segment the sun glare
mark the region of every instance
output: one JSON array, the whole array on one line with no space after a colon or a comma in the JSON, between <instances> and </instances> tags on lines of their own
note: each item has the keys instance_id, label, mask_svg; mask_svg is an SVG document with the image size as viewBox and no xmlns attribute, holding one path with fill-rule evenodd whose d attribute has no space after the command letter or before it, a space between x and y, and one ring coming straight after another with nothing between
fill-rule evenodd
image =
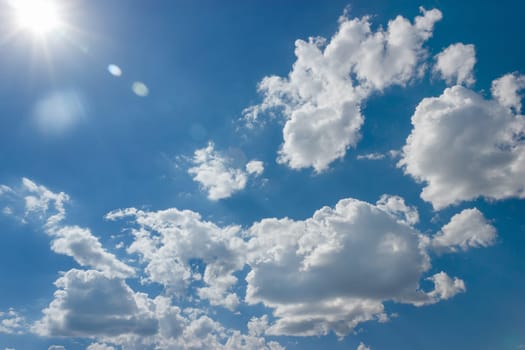
<instances>
[{"instance_id":1,"label":"sun glare","mask_svg":"<svg viewBox=\"0 0 525 350\"><path fill-rule=\"evenodd\" d=\"M61 26L61 20L59 10L55 2L51 0L12 0L10 3L12 8L14 9L17 23L21 28L29 31L36 35L43 36L57 29Z\"/></svg>"}]
</instances>

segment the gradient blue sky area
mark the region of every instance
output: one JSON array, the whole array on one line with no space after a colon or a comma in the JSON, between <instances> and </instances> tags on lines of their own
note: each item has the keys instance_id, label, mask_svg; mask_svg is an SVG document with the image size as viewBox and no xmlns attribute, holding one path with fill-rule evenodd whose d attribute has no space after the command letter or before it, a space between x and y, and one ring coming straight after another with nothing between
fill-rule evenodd
<instances>
[{"instance_id":1,"label":"gradient blue sky area","mask_svg":"<svg viewBox=\"0 0 525 350\"><path fill-rule=\"evenodd\" d=\"M523 2L513 0L487 1L418 0L288 1L219 1L61 0L66 27L39 38L25 30L16 30L11 5L2 0L0 7L0 182L18 192L23 177L56 192L68 193L70 200L66 207L68 224L89 228L107 250L140 271L125 282L136 291L171 297L174 305L198 307L225 327L246 332L246 322L253 316L270 315L270 322L277 320L271 307L243 303L249 265L235 272L240 282L233 287L242 301L235 311L194 301L194 287L177 298L159 284L140 284L140 278L146 273L135 255L115 247L121 240L126 247L133 242L126 219L114 222L103 219L112 210L132 207L152 211L169 208L188 209L221 226L241 225L244 229L265 218L289 218L302 221L324 206L332 207L340 200L348 197L375 204L383 193L401 196L419 211L418 231L430 237L464 209L476 207L497 231L497 238L485 247L452 254L432 254L432 267L422 275L421 287L428 291L433 285L424 279L442 270L465 281L466 291L432 305L419 307L387 300L383 304L391 320L362 322L341 339L332 332L313 336L266 336L267 341L276 341L288 349L357 349L360 342L375 350L418 349L525 349L525 258L525 204L519 191L501 198L479 197L434 210L430 202L419 197L425 182L417 182L396 165L398 159L387 155L378 160L360 160L356 156L401 149L412 130L411 117L422 98L440 96L450 84L431 71L437 54L453 43L474 44L476 54L475 83L468 88L490 100L492 81L508 73L525 73L525 48L523 44ZM412 21L421 7L439 9L443 15L425 44L427 72L402 86L394 85L371 94L360 106L365 119L359 142L319 174L310 167L295 169L275 161L283 140L284 117L261 116L265 121L250 128L243 119L243 109L263 101L256 85L267 75L287 76L295 61L295 40L318 36L330 39L338 29L338 18L347 10L349 18L368 16L374 31L399 15ZM0 206L15 209L0 216L0 314L12 308L25 320L19 331L0 330L0 349L44 349L57 344L68 350L83 350L96 341L120 348L118 343L95 335L36 335L32 325L42 318L42 312L54 298L56 280L68 269L91 269L50 249L51 236L45 234L40 220L24 212L24 202L0 195ZM250 176L245 187L225 198L210 201L205 190L189 172L195 151L206 147L211 141L234 165L241 168L252 158L264 162L264 172L259 176ZM39 107L55 98L58 105L48 118L38 119ZM149 89L147 96L139 96L132 91L133 82L143 82ZM119 78L107 72L110 63L122 68ZM206 265L200 260L195 260L196 268L205 271ZM522 182L509 176L502 181ZM523 148L523 133L517 143Z\"/></svg>"}]
</instances>

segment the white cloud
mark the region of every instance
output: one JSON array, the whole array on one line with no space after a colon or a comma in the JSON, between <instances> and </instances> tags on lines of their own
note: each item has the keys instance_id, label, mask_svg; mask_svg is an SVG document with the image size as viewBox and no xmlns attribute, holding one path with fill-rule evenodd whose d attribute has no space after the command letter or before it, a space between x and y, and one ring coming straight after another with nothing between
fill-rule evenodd
<instances>
[{"instance_id":1,"label":"white cloud","mask_svg":"<svg viewBox=\"0 0 525 350\"><path fill-rule=\"evenodd\" d=\"M90 344L86 349L87 350L115 350L115 348L106 344L96 343L92 343L94 344Z\"/></svg>"},{"instance_id":2,"label":"white cloud","mask_svg":"<svg viewBox=\"0 0 525 350\"><path fill-rule=\"evenodd\" d=\"M248 173L249 174L254 174L258 176L262 174L264 171L264 164L262 161L252 160L246 164L246 170Z\"/></svg>"},{"instance_id":3,"label":"white cloud","mask_svg":"<svg viewBox=\"0 0 525 350\"><path fill-rule=\"evenodd\" d=\"M496 229L489 223L478 209L465 209L460 213L453 216L448 224L443 227L432 239L431 244L438 251L443 251L456 252L461 250L466 251L471 248L487 247L495 243L497 236Z\"/></svg>"},{"instance_id":4,"label":"white cloud","mask_svg":"<svg viewBox=\"0 0 525 350\"><path fill-rule=\"evenodd\" d=\"M246 301L251 304L262 303L273 310L276 321L266 332L267 334L305 336L322 335L332 331L343 337L362 322L373 320L384 321L388 319L382 302L389 301L412 304L417 306L434 303L461 291L461 280L455 278L450 287L443 275L429 277L436 284L434 290L427 292L420 289L420 282L430 267L430 258L427 252L429 238L413 228L411 224L417 222L417 215L413 208L407 207L401 198L384 196L377 206L353 199L344 199L338 202L335 208L325 207L315 212L311 218L299 221L288 219L265 219L253 225L248 231L248 263L251 269L247 277Z\"/></svg>"},{"instance_id":5,"label":"white cloud","mask_svg":"<svg viewBox=\"0 0 525 350\"><path fill-rule=\"evenodd\" d=\"M129 277L134 275L134 269L120 261L112 254L106 251L98 239L93 235L89 229L83 228L76 226L64 226L53 232L54 238L51 245L52 250L57 253L74 257L77 262L82 266L86 266L94 268L110 276L123 277Z\"/></svg>"},{"instance_id":6,"label":"white cloud","mask_svg":"<svg viewBox=\"0 0 525 350\"><path fill-rule=\"evenodd\" d=\"M419 214L416 208L407 206L403 198L398 196L382 195L379 201L376 202L377 207L381 209L390 214L398 220L402 222L406 223L410 225L416 225L419 221Z\"/></svg>"},{"instance_id":7,"label":"white cloud","mask_svg":"<svg viewBox=\"0 0 525 350\"><path fill-rule=\"evenodd\" d=\"M149 301L145 294L133 292L129 286L122 280L109 277L102 273L94 270L81 270L73 269L68 271L54 283L58 288L54 295L54 299L44 311L44 317L33 325L34 331L40 335L55 336L83 337L104 336L115 336L129 333L138 334L144 336L155 334L158 328L158 323L150 309Z\"/></svg>"},{"instance_id":8,"label":"white cloud","mask_svg":"<svg viewBox=\"0 0 525 350\"><path fill-rule=\"evenodd\" d=\"M494 98L503 106L514 109L516 113L521 113L521 101L523 97L518 93L525 88L525 76L516 74L507 74L500 78L493 81L491 90Z\"/></svg>"},{"instance_id":9,"label":"white cloud","mask_svg":"<svg viewBox=\"0 0 525 350\"><path fill-rule=\"evenodd\" d=\"M454 252L449 248L462 245L462 240L448 237L471 237L481 219L476 215L458 222L458 217L468 216L466 211L451 219L451 224L446 225L433 238L418 231L413 227L419 218L416 208L407 205L402 197L383 195L375 205L349 198L339 201L335 208L325 207L315 212L311 218L300 220L270 218L262 220L245 229L235 226L222 227L204 220L195 212L173 208L154 212L147 212L131 208L108 213L107 219L114 220L130 216L137 226L133 228L134 241L128 248L128 253L138 253L145 266L145 282L157 282L164 286L169 294L182 295L185 288L195 288L197 295L215 305L221 305L233 310L241 300L232 287L240 286L234 274L248 266L247 283L245 301L249 304L261 303L272 310L275 320L271 325L266 317L252 319L248 326L250 336L260 337L264 334L306 336L335 332L339 337L348 334L360 323L371 320L382 322L389 320L383 302L390 301L418 306L435 303L467 290L462 280L450 277L443 272L429 277L427 273L431 266L429 251L434 251L443 234L450 243L443 252ZM430 291L421 289L420 282L426 279L435 284ZM471 238L466 245L475 246ZM192 266L197 260L200 268Z\"/></svg>"},{"instance_id":10,"label":"white cloud","mask_svg":"<svg viewBox=\"0 0 525 350\"><path fill-rule=\"evenodd\" d=\"M259 114L277 109L282 112L286 120L283 130L283 143L279 152L278 161L294 169L313 167L317 173L326 170L330 163L344 156L348 148L354 147L360 138L360 129L364 120L360 108L361 102L374 91L381 91L391 85L404 85L418 75L419 65L427 54L422 44L431 36L434 23L441 19L441 12L437 10L428 11L421 9L423 15L416 17L414 24L400 16L389 22L387 29L380 28L376 31L372 31L368 16L357 20L341 17L338 32L328 41L322 37L311 38L307 41L297 40L295 52L297 59L288 77L269 76L264 78L257 87L264 97L262 103L248 108L243 113L250 124L259 119Z\"/></svg>"},{"instance_id":11,"label":"white cloud","mask_svg":"<svg viewBox=\"0 0 525 350\"><path fill-rule=\"evenodd\" d=\"M63 346L57 345L52 345L48 347L48 350L65 350L67 349Z\"/></svg>"},{"instance_id":12,"label":"white cloud","mask_svg":"<svg viewBox=\"0 0 525 350\"><path fill-rule=\"evenodd\" d=\"M426 279L433 282L435 287L434 290L427 294L431 297L431 301L428 303L434 303L451 298L457 294L462 293L466 291L465 282L457 278L450 278L445 272L440 272Z\"/></svg>"},{"instance_id":13,"label":"white cloud","mask_svg":"<svg viewBox=\"0 0 525 350\"><path fill-rule=\"evenodd\" d=\"M8 186L4 185L0 185L0 195L2 195L6 193L10 193L14 191Z\"/></svg>"},{"instance_id":14,"label":"white cloud","mask_svg":"<svg viewBox=\"0 0 525 350\"><path fill-rule=\"evenodd\" d=\"M23 197L25 204L25 216L30 215L36 215L41 220L45 221L45 227L49 229L56 226L64 219L66 214L64 204L69 201L69 196L63 192L57 193L52 192L44 186L38 184L27 178L22 178L22 188L18 194ZM49 212L53 209L53 213Z\"/></svg>"},{"instance_id":15,"label":"white cloud","mask_svg":"<svg viewBox=\"0 0 525 350\"><path fill-rule=\"evenodd\" d=\"M200 297L209 300L212 305L221 305L233 310L239 303L238 296L230 291L231 287L237 283L237 278L232 274L237 270L241 270L244 264L243 249L243 241L240 235L240 228L236 226L219 227L213 223L202 220L199 214L188 210L181 211L174 208L154 212L149 212L133 209L115 211L106 215L107 219L114 220L128 216L132 217L140 227L134 231L135 240L128 249L128 253L138 253L146 266L145 270L148 281L161 283L171 293L182 294L192 281L202 281L205 285L197 290ZM195 258L201 261L206 265L203 276L195 270L191 263Z\"/></svg>"},{"instance_id":16,"label":"white cloud","mask_svg":"<svg viewBox=\"0 0 525 350\"><path fill-rule=\"evenodd\" d=\"M238 331L226 328L206 315L202 310L195 309L181 310L178 306L172 305L170 298L159 296L151 300L147 294L133 291L122 279L110 278L97 271L70 270L56 281L58 289L53 300L44 311L44 317L34 325L34 331L41 335L54 336L91 338L95 340L86 350L114 350L117 345L126 350L151 350L155 349L178 350L191 350L202 349L221 350L244 349L283 350L281 346L274 342L268 342L258 334L243 334Z\"/></svg>"},{"instance_id":17,"label":"white cloud","mask_svg":"<svg viewBox=\"0 0 525 350\"><path fill-rule=\"evenodd\" d=\"M246 164L246 170L232 166L233 160L216 151L212 142L209 142L207 147L196 150L192 161L194 166L188 169L188 173L193 176L193 180L201 184L202 188L207 191L209 199L214 200L224 199L229 197L234 193L244 189L250 174L260 175L264 169L262 162L253 160Z\"/></svg>"},{"instance_id":18,"label":"white cloud","mask_svg":"<svg viewBox=\"0 0 525 350\"><path fill-rule=\"evenodd\" d=\"M436 56L436 63L434 67L434 71L441 75L442 78L450 84L459 84L472 85L475 81L473 74L473 70L476 63L475 49L474 45L470 44L466 45L462 43L457 43L449 46Z\"/></svg>"},{"instance_id":19,"label":"white cloud","mask_svg":"<svg viewBox=\"0 0 525 350\"><path fill-rule=\"evenodd\" d=\"M27 324L24 316L23 316L12 308L4 312L0 310L0 333L13 334L24 334L27 328Z\"/></svg>"},{"instance_id":20,"label":"white cloud","mask_svg":"<svg viewBox=\"0 0 525 350\"><path fill-rule=\"evenodd\" d=\"M489 245L495 232L477 210L464 211L456 216L433 237L426 236L413 227L418 221L417 209L407 205L402 197L383 195L375 205L350 198L340 200L334 208L323 207L310 218L303 220L268 218L255 223L246 229L236 226L222 226L203 220L198 213L174 208L150 212L131 208L110 212L105 217L110 220L131 218L133 241L127 249L128 254L139 254L139 267L143 267L142 284L159 283L164 287L164 295L177 298L192 295L193 302L204 299L214 306L223 306L233 311L242 300L238 293L240 272L247 269L245 301L249 304L261 303L273 312L274 321L270 323L266 315L249 321L247 334L225 328L197 310L184 311L171 304L170 298L157 296L153 300L148 294L133 291L124 280L133 271L105 250L88 229L63 225L67 195L55 193L26 179L19 197L32 199L23 201L28 215L36 215L43 221L46 232L53 237L52 248L55 252L73 256L80 265L93 267L98 270L69 270L56 281L57 290L43 317L33 325L32 330L41 335L91 338L109 346L122 346L125 350L162 348L169 349L242 349L245 344L262 349L281 349L281 345L266 341L264 335L318 335L334 332L341 337L349 333L360 323L371 320L382 322L389 320L383 302L390 301L418 306L439 302L466 290L463 280L450 277L443 272L427 277L430 266L429 250L452 252L471 247ZM434 283L434 288L429 291L421 289L420 281L424 279Z\"/></svg>"},{"instance_id":21,"label":"white cloud","mask_svg":"<svg viewBox=\"0 0 525 350\"><path fill-rule=\"evenodd\" d=\"M421 196L425 201L431 202L434 208L438 210L461 201L472 200L481 197L494 200L514 197L525 198L525 120L523 116L514 114L509 105L515 105L515 101L502 105L494 100L487 100L473 91L461 86L454 86L445 90L441 96L423 99L417 107L412 119L413 128L403 148L403 155L397 166L403 167L405 172L424 184ZM502 82L498 79L495 84L497 91L504 91L497 88ZM508 92L497 99L502 102L502 96L512 96Z\"/></svg>"},{"instance_id":22,"label":"white cloud","mask_svg":"<svg viewBox=\"0 0 525 350\"><path fill-rule=\"evenodd\" d=\"M362 342L358 345L357 350L371 350L371 348L367 346L363 343Z\"/></svg>"},{"instance_id":23,"label":"white cloud","mask_svg":"<svg viewBox=\"0 0 525 350\"><path fill-rule=\"evenodd\" d=\"M68 226L63 223L66 217L66 205L69 201L69 196L63 192L56 193L43 186L38 184L27 178L23 178L21 187L16 190L10 190L16 207L17 202L24 202L23 220L34 219L43 227L44 232L52 238L51 248L54 252L72 257L79 265L92 267L111 276L128 277L134 275L134 269L120 261L114 254L108 252L102 245L99 240L89 229L76 226ZM11 209L11 215L18 215Z\"/></svg>"},{"instance_id":24,"label":"white cloud","mask_svg":"<svg viewBox=\"0 0 525 350\"><path fill-rule=\"evenodd\" d=\"M380 160L385 158L385 154L377 153L368 153L370 154L366 154L358 155L357 158L359 160Z\"/></svg>"}]
</instances>

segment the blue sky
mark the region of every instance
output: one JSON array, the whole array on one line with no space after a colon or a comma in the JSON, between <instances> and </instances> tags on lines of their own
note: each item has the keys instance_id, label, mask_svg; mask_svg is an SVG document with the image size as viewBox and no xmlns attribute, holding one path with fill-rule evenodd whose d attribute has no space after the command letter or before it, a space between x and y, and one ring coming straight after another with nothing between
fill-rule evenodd
<instances>
[{"instance_id":1,"label":"blue sky","mask_svg":"<svg viewBox=\"0 0 525 350\"><path fill-rule=\"evenodd\" d=\"M522 106L525 87L524 49L520 42L523 4L508 0L495 3L471 1L270 1L62 1L5 0L0 3L0 229L0 349L96 350L177 349L520 349L524 349L525 233L525 122Z\"/></svg>"}]
</instances>

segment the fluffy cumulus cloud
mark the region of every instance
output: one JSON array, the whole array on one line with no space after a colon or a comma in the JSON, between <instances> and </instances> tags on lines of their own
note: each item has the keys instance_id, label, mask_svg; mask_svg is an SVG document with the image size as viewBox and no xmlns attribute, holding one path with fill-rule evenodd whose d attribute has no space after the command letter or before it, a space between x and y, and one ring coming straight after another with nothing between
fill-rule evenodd
<instances>
[{"instance_id":1,"label":"fluffy cumulus cloud","mask_svg":"<svg viewBox=\"0 0 525 350\"><path fill-rule=\"evenodd\" d=\"M261 161L256 160L252 160L246 164L246 170L248 173L249 174L261 175L264 171L264 163Z\"/></svg>"},{"instance_id":2,"label":"fluffy cumulus cloud","mask_svg":"<svg viewBox=\"0 0 525 350\"><path fill-rule=\"evenodd\" d=\"M400 221L406 223L410 225L416 225L419 221L419 214L416 208L407 206L403 198L399 196L386 195L382 195L380 199L376 203L377 207L383 210L393 216Z\"/></svg>"},{"instance_id":3,"label":"fluffy cumulus cloud","mask_svg":"<svg viewBox=\"0 0 525 350\"><path fill-rule=\"evenodd\" d=\"M48 347L48 350L65 350L67 349L63 346L59 345L52 345Z\"/></svg>"},{"instance_id":4,"label":"fluffy cumulus cloud","mask_svg":"<svg viewBox=\"0 0 525 350\"><path fill-rule=\"evenodd\" d=\"M56 336L90 337L95 336L113 336L130 333L146 336L156 333L159 324L150 309L149 300L145 294L133 292L129 286L122 280L117 278L111 278L98 271L72 269L67 272L56 281L57 290L54 295L54 299L44 311L44 317L34 325L34 329L38 334Z\"/></svg>"},{"instance_id":5,"label":"fluffy cumulus cloud","mask_svg":"<svg viewBox=\"0 0 525 350\"><path fill-rule=\"evenodd\" d=\"M102 245L100 241L89 229L76 226L69 226L63 223L66 217L66 211L65 207L69 200L69 196L62 192L56 193L43 186L38 184L27 178L23 178L21 186L17 189L10 189L10 202L15 207L19 206L19 202L23 203L22 213L11 212L11 215L19 215L22 221L32 220L42 225L43 230L52 238L51 248L54 252L72 257L79 265L91 267L110 275L128 277L134 274L133 268L120 261L115 255L107 251Z\"/></svg>"},{"instance_id":6,"label":"fluffy cumulus cloud","mask_svg":"<svg viewBox=\"0 0 525 350\"><path fill-rule=\"evenodd\" d=\"M521 101L523 97L519 94L521 90L525 89L525 76L517 74L507 74L500 78L495 80L492 84L492 94L497 101L503 106L514 109L517 113L521 113L521 108L522 106Z\"/></svg>"},{"instance_id":7,"label":"fluffy cumulus cloud","mask_svg":"<svg viewBox=\"0 0 525 350\"><path fill-rule=\"evenodd\" d=\"M133 230L135 239L128 249L129 254L138 253L145 264L146 280L162 284L170 292L181 295L191 283L196 281L203 282L205 286L198 288L198 295L202 298L209 300L213 305L221 305L233 310L239 303L237 295L231 292L230 288L237 282L237 278L232 273L243 268L244 262L243 251L244 243L239 234L240 228L236 226L220 227L213 223L203 220L199 214L192 211L172 208L155 212L149 212L133 209L119 210L109 213L106 218L112 220L127 217L132 217L139 226ZM195 266L195 262L201 262L206 265L203 273Z\"/></svg>"},{"instance_id":8,"label":"fluffy cumulus cloud","mask_svg":"<svg viewBox=\"0 0 525 350\"><path fill-rule=\"evenodd\" d=\"M240 349L281 350L284 349L276 342L267 342L261 335L251 331L246 335L239 331L226 328L206 315L202 310L188 308L184 310L172 304L171 299L161 296L150 298L147 294L133 291L122 279L111 278L95 270L73 270L67 272L56 281L57 289L54 299L44 311L44 317L33 325L34 331L39 334L53 336L94 338L98 341L88 346L87 350L114 350L116 346L126 350L178 349L183 350L209 349L213 350ZM253 343L253 347L247 346Z\"/></svg>"},{"instance_id":9,"label":"fluffy cumulus cloud","mask_svg":"<svg viewBox=\"0 0 525 350\"><path fill-rule=\"evenodd\" d=\"M6 311L0 311L0 333L13 334L23 334L27 329L27 323L24 316L23 316L12 308Z\"/></svg>"},{"instance_id":10,"label":"fluffy cumulus cloud","mask_svg":"<svg viewBox=\"0 0 525 350\"><path fill-rule=\"evenodd\" d=\"M294 169L312 167L318 172L325 170L331 162L344 156L349 147L354 147L360 138L360 129L364 121L360 105L365 98L375 91L380 91L392 85L404 85L419 74L422 67L420 64L427 54L423 46L424 42L431 37L434 24L441 19L441 12L435 9L428 11L421 9L422 15L415 18L413 22L399 16L389 22L386 29L372 30L369 17L353 19L344 16L340 20L338 32L329 40L317 37L311 38L307 41L297 40L295 52L297 59L288 77L268 76L259 83L258 89L263 95L263 103L247 108L244 112L245 118L250 122L257 120L260 114L278 109L285 118L283 133L284 141L279 152L278 161Z\"/></svg>"},{"instance_id":11,"label":"fluffy cumulus cloud","mask_svg":"<svg viewBox=\"0 0 525 350\"><path fill-rule=\"evenodd\" d=\"M519 81L524 78L516 75L507 75L493 82L493 95L495 99L486 99L477 93L465 87L457 86L446 89L441 96L423 99L417 107L412 119L413 128L402 151L402 157L398 164L405 172L424 184L421 197L432 204L436 210L459 202L483 197L494 200L516 197L525 198L525 119L520 113Z\"/></svg>"},{"instance_id":12,"label":"fluffy cumulus cloud","mask_svg":"<svg viewBox=\"0 0 525 350\"><path fill-rule=\"evenodd\" d=\"M482 247L486 247L494 244L497 237L496 229L485 219L483 215L477 208L473 209L465 209L460 213L453 216L450 222L441 229L439 233L434 236L431 242L433 247L439 251L448 251L453 252L462 251L466 251L471 248Z\"/></svg>"},{"instance_id":13,"label":"fluffy cumulus cloud","mask_svg":"<svg viewBox=\"0 0 525 350\"><path fill-rule=\"evenodd\" d=\"M278 320L267 329L267 334L305 336L325 334L332 331L341 336L346 335L360 323L371 320L386 321L388 317L383 304L387 300L412 304L417 306L435 303L465 290L461 280L449 277L444 272L427 278L434 283L434 289L425 292L420 286L420 281L431 267L428 251L430 238L417 231L411 224L417 222L417 216L413 208L407 207L400 197L385 196L375 205L353 199L344 199L338 202L335 208L325 207L319 210L309 219L298 221L287 219L266 219L254 224L248 231L248 263L251 269L247 277L246 301L251 304L261 303L274 310L274 315Z\"/></svg>"},{"instance_id":14,"label":"fluffy cumulus cloud","mask_svg":"<svg viewBox=\"0 0 525 350\"><path fill-rule=\"evenodd\" d=\"M211 222L203 220L198 213L173 208L152 213L135 209L117 210L106 215L110 221L131 216L133 224L132 231L135 238L127 252L138 253L145 266L145 281L161 283L167 292L182 295L185 289L195 288L196 295L214 305L221 305L233 310L241 300L232 288L239 285L236 273L247 268L245 302L250 305L261 303L272 311L275 321L271 324L267 318L254 319L248 327L253 334L311 336L335 332L339 337L348 334L360 323L371 320L386 321L388 316L384 306L386 300L418 306L436 303L466 290L464 282L443 272L428 276L431 265L430 252L456 252L458 247L481 247L491 245L486 237L488 231L495 237L495 230L477 209L467 210L457 215L434 236L425 235L414 228L420 218L417 211L398 196L383 195L375 205L350 198L341 200L334 208L323 207L306 220L266 218L244 229L237 226L221 227ZM422 280L429 280L435 286L429 290L419 286Z\"/></svg>"},{"instance_id":15,"label":"fluffy cumulus cloud","mask_svg":"<svg viewBox=\"0 0 525 350\"><path fill-rule=\"evenodd\" d=\"M418 212L398 196L384 195L374 204L350 198L342 199L333 207L322 207L308 219L266 218L247 227L224 226L205 220L196 212L173 208L156 211L145 211L132 208L113 211L105 215L108 220L125 219L132 237L126 252L139 257L137 268L143 285L158 284L164 287L162 292L153 296L131 288L126 279L134 276L90 234L89 230L63 224L67 194L54 192L25 179L22 194L26 214L38 215L53 238L52 248L55 252L74 256L79 264L92 269L71 269L58 277L53 299L43 311L43 316L30 327L33 332L44 336L89 338L93 340L89 350L119 348L123 350L154 349L282 349L280 344L266 340L268 336L286 335L297 336L323 335L332 332L343 338L360 323L373 320L383 322L389 319L384 303L388 301L419 306L436 303L466 291L465 282L442 271L430 276L431 252L450 253L492 245L496 238L496 231L477 209L468 209L456 215L433 236L421 233L414 226L419 220ZM251 305L262 304L274 316L253 317L247 325L247 333L224 327L199 308L182 308L172 303L182 299L197 305L202 301L234 311L241 301ZM23 319L13 310L2 314L2 332L16 332ZM430 281L433 287L421 287L421 281Z\"/></svg>"},{"instance_id":16,"label":"fluffy cumulus cloud","mask_svg":"<svg viewBox=\"0 0 525 350\"><path fill-rule=\"evenodd\" d=\"M194 166L188 169L188 173L193 176L194 181L198 182L207 193L209 199L216 200L227 198L233 194L245 188L250 175L261 175L264 170L263 162L252 160L245 165L245 169L233 166L234 160L228 157L215 150L215 145L211 142L206 147L195 151L192 161Z\"/></svg>"},{"instance_id":17,"label":"fluffy cumulus cloud","mask_svg":"<svg viewBox=\"0 0 525 350\"><path fill-rule=\"evenodd\" d=\"M436 63L433 70L437 73L450 84L461 84L472 85L475 81L473 74L473 70L476 63L475 48L473 44L466 45L462 43L457 43L449 46L436 56Z\"/></svg>"}]
</instances>

